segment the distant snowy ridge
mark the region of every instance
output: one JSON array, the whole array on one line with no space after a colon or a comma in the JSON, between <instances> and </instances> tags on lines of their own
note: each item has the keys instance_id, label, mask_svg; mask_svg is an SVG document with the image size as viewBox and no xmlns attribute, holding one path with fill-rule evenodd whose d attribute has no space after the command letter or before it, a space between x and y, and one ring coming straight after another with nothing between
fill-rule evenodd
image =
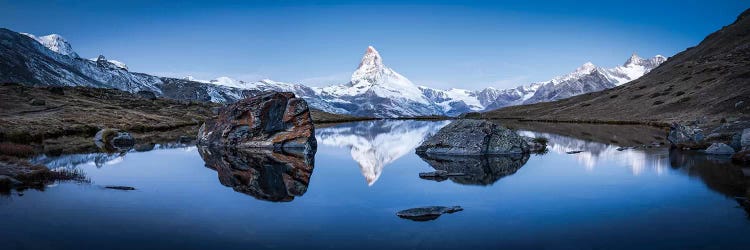
<instances>
[{"instance_id":1,"label":"distant snowy ridge","mask_svg":"<svg viewBox=\"0 0 750 250\"><path fill-rule=\"evenodd\" d=\"M548 81L532 83L514 88L504 89L486 88L482 90L470 90L454 88L445 90L416 85L402 75L385 65L379 52L373 47L369 45L349 83L318 88L297 84L278 82L266 79L255 82L247 82L225 77L203 82L224 86L252 90L292 91L314 102L312 106L330 112L365 116L388 117L402 117L428 115L442 115L455 116L465 112L490 110L509 106L552 101L590 92L598 91L618 86L638 78L664 62L666 58L660 55L645 60L634 53L624 64L608 69L599 67L590 62L585 63L568 74L555 77Z\"/></svg>"},{"instance_id":2,"label":"distant snowy ridge","mask_svg":"<svg viewBox=\"0 0 750 250\"><path fill-rule=\"evenodd\" d=\"M0 34L8 51L4 58L24 58L24 60L0 62L0 70L21 72L0 77L2 81L21 82L37 85L54 85L108 87L134 92L146 90L165 97L226 103L263 91L288 91L307 100L311 107L328 112L373 117L411 117L431 115L442 115L455 116L465 112L489 110L508 106L551 101L614 87L636 79L647 73L665 61L665 57L659 55L645 60L634 54L622 65L612 68L602 68L588 62L568 74L555 77L548 81L532 83L514 88L506 89L487 88L480 90L470 90L453 88L445 90L416 85L407 78L384 64L381 54L372 46L367 47L361 61L347 83L319 88L297 83L287 83L264 79L256 81L243 81L224 76L211 80L198 80L189 76L182 79L154 76L146 74L130 72L126 64L100 56L94 59L81 59L64 38L55 34L38 37L23 32L37 44L31 44L11 38L19 34L5 29L0 29Z\"/></svg>"}]
</instances>

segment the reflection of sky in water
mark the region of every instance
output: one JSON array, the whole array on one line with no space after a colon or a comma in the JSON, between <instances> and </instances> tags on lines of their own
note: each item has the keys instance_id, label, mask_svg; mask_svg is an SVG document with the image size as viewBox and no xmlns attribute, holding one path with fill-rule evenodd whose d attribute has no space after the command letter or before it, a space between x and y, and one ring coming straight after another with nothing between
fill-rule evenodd
<instances>
[{"instance_id":1,"label":"reflection of sky in water","mask_svg":"<svg viewBox=\"0 0 750 250\"><path fill-rule=\"evenodd\" d=\"M36 158L55 166L77 168L85 172L92 184L61 183L44 191L25 191L23 196L13 195L0 199L0 225L7 229L0 236L4 248L121 249L152 248L207 249L266 248L295 249L306 248L379 249L407 248L548 249L681 249L702 248L731 249L746 245L746 237L750 232L750 222L733 197L747 193L746 178L739 167L687 155L670 155L666 149L616 151L617 146L591 142L550 134L542 134L550 139L550 152L544 155L533 155L514 173L486 185L464 185L450 181L437 182L418 178L418 173L435 170L412 151L424 136L443 126L445 122L386 121L345 124L316 130L319 145L307 191L290 202L272 202L260 200L221 184L215 170L208 168L194 147L153 150L146 152L128 152L125 156L93 154ZM398 218L395 213L402 209L429 205L461 205L465 210L430 222L418 223ZM137 187L135 191L106 190L102 185L123 185ZM564 152L582 149L587 152L569 155ZM363 174L369 184L378 181L376 186L363 185Z\"/></svg>"}]
</instances>

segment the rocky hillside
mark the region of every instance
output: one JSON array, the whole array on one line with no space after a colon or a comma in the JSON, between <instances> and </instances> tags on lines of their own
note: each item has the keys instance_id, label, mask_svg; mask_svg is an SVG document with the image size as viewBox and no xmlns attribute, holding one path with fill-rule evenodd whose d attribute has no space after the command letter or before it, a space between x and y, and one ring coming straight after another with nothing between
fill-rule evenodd
<instances>
[{"instance_id":1,"label":"rocky hillside","mask_svg":"<svg viewBox=\"0 0 750 250\"><path fill-rule=\"evenodd\" d=\"M127 92L111 89L83 87L31 87L14 84L2 84L0 88L0 125L0 141L27 142L40 142L45 139L72 135L91 136L103 127L117 128L135 132L162 131L188 126L198 125L213 115L212 108L220 106L213 103L184 101L135 95Z\"/></svg>"},{"instance_id":2,"label":"rocky hillside","mask_svg":"<svg viewBox=\"0 0 750 250\"><path fill-rule=\"evenodd\" d=\"M186 127L195 127L194 131L181 131L179 135L194 136L197 131L197 126L201 124L208 118L214 116L214 111L222 105L215 103L158 98L145 92L135 94L123 91L112 89L85 87L61 87L55 86L33 87L16 84L0 84L0 142L7 141L21 143L42 142L49 139L67 136L80 136L87 137L87 142L91 142L89 136L93 136L100 128L117 128L136 133L149 132L160 132ZM332 114L314 109L312 116L315 122L340 122L364 119L359 117Z\"/></svg>"},{"instance_id":3,"label":"rocky hillside","mask_svg":"<svg viewBox=\"0 0 750 250\"><path fill-rule=\"evenodd\" d=\"M577 96L557 101L504 108L487 112L483 116L487 118L501 118L566 121L625 121L642 122L655 121L659 122L705 120L716 123L724 121L747 120L750 116L750 48L750 10L745 10L735 22L707 36L699 45L690 48L672 57L649 73L638 79L611 89Z\"/></svg>"}]
</instances>

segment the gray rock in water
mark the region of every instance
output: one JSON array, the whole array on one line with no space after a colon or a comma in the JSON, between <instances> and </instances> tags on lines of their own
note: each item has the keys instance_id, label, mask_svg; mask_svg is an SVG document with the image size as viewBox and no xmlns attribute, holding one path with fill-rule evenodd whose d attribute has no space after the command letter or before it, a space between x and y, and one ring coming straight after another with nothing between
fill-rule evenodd
<instances>
[{"instance_id":1,"label":"gray rock in water","mask_svg":"<svg viewBox=\"0 0 750 250\"><path fill-rule=\"evenodd\" d=\"M535 138L523 136L522 137L527 143L529 147L530 152L541 153L545 152L547 148L547 139L545 138Z\"/></svg>"},{"instance_id":2,"label":"gray rock in water","mask_svg":"<svg viewBox=\"0 0 750 250\"><path fill-rule=\"evenodd\" d=\"M397 214L398 217L415 221L428 221L436 219L443 214L448 213L453 213L464 210L459 206L446 207L444 206L429 206L425 207L413 208L400 211Z\"/></svg>"},{"instance_id":3,"label":"gray rock in water","mask_svg":"<svg viewBox=\"0 0 750 250\"><path fill-rule=\"evenodd\" d=\"M674 146L681 148L685 147L694 148L700 148L705 147L704 137L701 129L696 125L685 125L674 123L670 127L670 129L667 140Z\"/></svg>"},{"instance_id":4,"label":"gray rock in water","mask_svg":"<svg viewBox=\"0 0 750 250\"><path fill-rule=\"evenodd\" d=\"M578 150L576 151L569 151L565 153L567 154L576 154L584 152L579 150Z\"/></svg>"},{"instance_id":5,"label":"gray rock in water","mask_svg":"<svg viewBox=\"0 0 750 250\"><path fill-rule=\"evenodd\" d=\"M421 144L416 150L418 152L441 155L473 155L496 154L521 154L530 152L529 146L523 137L508 129L484 120L460 119L442 128L434 135Z\"/></svg>"},{"instance_id":6,"label":"gray rock in water","mask_svg":"<svg viewBox=\"0 0 750 250\"><path fill-rule=\"evenodd\" d=\"M708 147L705 151L706 154L725 155L731 155L735 153L735 150L731 147L723 143L713 143L712 145Z\"/></svg>"},{"instance_id":7,"label":"gray rock in water","mask_svg":"<svg viewBox=\"0 0 750 250\"><path fill-rule=\"evenodd\" d=\"M135 190L135 188L134 187L126 186L106 186L104 187L108 189L123 190L128 191Z\"/></svg>"},{"instance_id":8,"label":"gray rock in water","mask_svg":"<svg viewBox=\"0 0 750 250\"><path fill-rule=\"evenodd\" d=\"M97 132L94 139L96 145L103 150L111 152L116 151L126 151L135 146L135 139L130 133L116 129L105 128Z\"/></svg>"},{"instance_id":9,"label":"gray rock in water","mask_svg":"<svg viewBox=\"0 0 750 250\"><path fill-rule=\"evenodd\" d=\"M749 146L750 148L750 128L748 128L743 130L741 135L740 144L742 147L742 148L746 150Z\"/></svg>"}]
</instances>

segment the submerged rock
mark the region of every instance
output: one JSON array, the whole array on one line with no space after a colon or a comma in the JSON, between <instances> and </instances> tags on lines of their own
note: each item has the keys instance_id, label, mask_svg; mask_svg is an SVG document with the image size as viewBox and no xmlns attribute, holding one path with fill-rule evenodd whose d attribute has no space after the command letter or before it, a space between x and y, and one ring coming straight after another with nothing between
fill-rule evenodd
<instances>
[{"instance_id":1,"label":"submerged rock","mask_svg":"<svg viewBox=\"0 0 750 250\"><path fill-rule=\"evenodd\" d=\"M397 212L397 216L402 218L411 220L416 221L428 221L436 219L443 214L448 213L454 213L459 211L463 211L463 208L459 206L446 207L444 206L430 206L426 207L413 208L404 210Z\"/></svg>"},{"instance_id":2,"label":"submerged rock","mask_svg":"<svg viewBox=\"0 0 750 250\"><path fill-rule=\"evenodd\" d=\"M126 151L135 146L135 139L130 133L116 129L105 128L97 132L94 139L95 143L99 148L109 152L122 151Z\"/></svg>"},{"instance_id":3,"label":"submerged rock","mask_svg":"<svg viewBox=\"0 0 750 250\"><path fill-rule=\"evenodd\" d=\"M740 138L740 146L741 146L743 150L750 150L750 128L748 128L743 130L741 135Z\"/></svg>"},{"instance_id":4,"label":"submerged rock","mask_svg":"<svg viewBox=\"0 0 750 250\"><path fill-rule=\"evenodd\" d=\"M126 186L106 186L104 187L108 189L123 190L128 191L135 190L135 188L134 187Z\"/></svg>"},{"instance_id":5,"label":"submerged rock","mask_svg":"<svg viewBox=\"0 0 750 250\"><path fill-rule=\"evenodd\" d=\"M735 153L734 149L731 147L723 143L713 143L712 145L708 147L705 151L706 154L725 155L731 155Z\"/></svg>"},{"instance_id":6,"label":"submerged rock","mask_svg":"<svg viewBox=\"0 0 750 250\"><path fill-rule=\"evenodd\" d=\"M506 176L512 175L526 163L530 157L529 154L515 155L495 155L473 156L432 155L421 153L417 153L421 158L437 171L443 171L447 174L452 173L460 173L464 175L445 176L446 178L458 184L471 185L489 185Z\"/></svg>"},{"instance_id":7,"label":"submerged rock","mask_svg":"<svg viewBox=\"0 0 750 250\"><path fill-rule=\"evenodd\" d=\"M264 149L239 149L198 146L199 152L205 163L206 167L217 171L219 181L223 186L231 187L234 191L246 194L261 200L280 202L288 202L293 200L295 196L301 196L306 192L313 169L314 155L310 154L292 154Z\"/></svg>"},{"instance_id":8,"label":"submerged rock","mask_svg":"<svg viewBox=\"0 0 750 250\"><path fill-rule=\"evenodd\" d=\"M204 145L212 145L242 148L263 148L277 150L293 150L307 152L314 151L316 147L313 124L308 106L304 99L295 97L294 93L286 92L265 92L256 96L247 98L239 101L221 109L216 119L209 119L201 127L198 134L198 143Z\"/></svg>"},{"instance_id":9,"label":"submerged rock","mask_svg":"<svg viewBox=\"0 0 750 250\"><path fill-rule=\"evenodd\" d=\"M488 121L483 120L461 119L453 122L444 127L416 148L417 152L440 155L474 155L497 154L521 154L530 152L529 146L527 142L523 137L508 129Z\"/></svg>"},{"instance_id":10,"label":"submerged rock","mask_svg":"<svg viewBox=\"0 0 750 250\"><path fill-rule=\"evenodd\" d=\"M530 152L538 153L542 153L546 151L547 149L547 144L548 140L547 138L539 137L535 138L523 136L522 138L526 141L529 147Z\"/></svg>"},{"instance_id":11,"label":"submerged rock","mask_svg":"<svg viewBox=\"0 0 750 250\"><path fill-rule=\"evenodd\" d=\"M671 123L670 130L667 139L672 145L678 148L689 148L693 149L700 148L704 148L708 145L706 145L702 131L697 125L684 125L676 123Z\"/></svg>"}]
</instances>

